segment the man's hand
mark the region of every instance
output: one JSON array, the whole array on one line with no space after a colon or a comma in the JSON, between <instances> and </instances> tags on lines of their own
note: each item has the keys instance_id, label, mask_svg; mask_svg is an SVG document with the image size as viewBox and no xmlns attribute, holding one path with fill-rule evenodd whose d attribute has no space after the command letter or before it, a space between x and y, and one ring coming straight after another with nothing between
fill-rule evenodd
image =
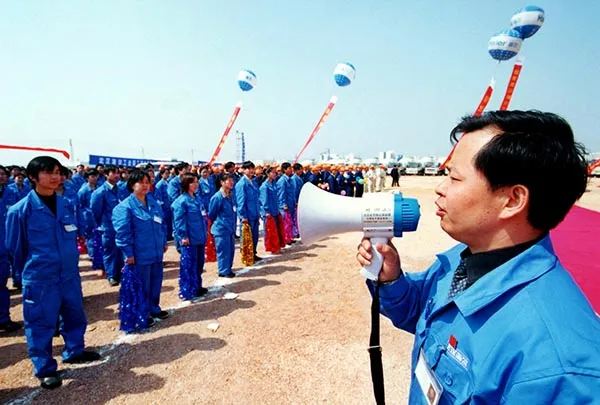
<instances>
[{"instance_id":1,"label":"man's hand","mask_svg":"<svg viewBox=\"0 0 600 405\"><path fill-rule=\"evenodd\" d=\"M163 253L166 253L168 249L168 245L165 245L163 249Z\"/></svg>"},{"instance_id":2,"label":"man's hand","mask_svg":"<svg viewBox=\"0 0 600 405\"><path fill-rule=\"evenodd\" d=\"M124 261L128 264L135 264L135 259L134 257L130 257L128 258Z\"/></svg>"},{"instance_id":3,"label":"man's hand","mask_svg":"<svg viewBox=\"0 0 600 405\"><path fill-rule=\"evenodd\" d=\"M383 263L381 271L379 274L379 282L389 282L398 279L402 274L401 265L399 255L394 245L389 240L387 244L378 244L376 247L378 252L382 253L383 259ZM373 247L369 239L363 238L358 247L357 260L361 266L367 266L371 264L372 255L371 250Z\"/></svg>"},{"instance_id":4,"label":"man's hand","mask_svg":"<svg viewBox=\"0 0 600 405\"><path fill-rule=\"evenodd\" d=\"M247 218L243 218L245 219L242 219L242 223L244 224L248 223L248 219Z\"/></svg>"},{"instance_id":5,"label":"man's hand","mask_svg":"<svg viewBox=\"0 0 600 405\"><path fill-rule=\"evenodd\" d=\"M271 214L267 213L266 214L266 218L270 218L271 216Z\"/></svg>"},{"instance_id":6,"label":"man's hand","mask_svg":"<svg viewBox=\"0 0 600 405\"><path fill-rule=\"evenodd\" d=\"M183 238L181 242L181 245L184 246L188 246L190 244L189 239L190 238Z\"/></svg>"}]
</instances>

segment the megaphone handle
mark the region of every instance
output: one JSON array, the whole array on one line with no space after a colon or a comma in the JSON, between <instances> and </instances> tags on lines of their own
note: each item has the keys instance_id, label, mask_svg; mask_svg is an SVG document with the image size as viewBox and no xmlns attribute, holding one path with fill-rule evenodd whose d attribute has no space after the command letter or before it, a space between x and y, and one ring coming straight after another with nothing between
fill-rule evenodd
<instances>
[{"instance_id":1,"label":"megaphone handle","mask_svg":"<svg viewBox=\"0 0 600 405\"><path fill-rule=\"evenodd\" d=\"M372 238L370 239L372 246L371 253L372 255L371 264L362 268L360 272L364 277L373 281L377 281L380 270L381 271L383 263L383 258L380 252L376 250L376 245L380 243L383 244L387 244L388 240L385 238Z\"/></svg>"}]
</instances>

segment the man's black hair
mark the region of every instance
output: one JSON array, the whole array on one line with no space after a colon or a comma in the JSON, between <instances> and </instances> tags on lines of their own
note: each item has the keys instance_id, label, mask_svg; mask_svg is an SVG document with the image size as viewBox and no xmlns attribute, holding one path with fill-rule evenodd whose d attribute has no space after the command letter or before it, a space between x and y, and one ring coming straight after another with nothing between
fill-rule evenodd
<instances>
[{"instance_id":1,"label":"man's black hair","mask_svg":"<svg viewBox=\"0 0 600 405\"><path fill-rule=\"evenodd\" d=\"M235 163L231 161L227 162L224 166L224 169L227 171L231 170L230 169L235 167Z\"/></svg>"},{"instance_id":2,"label":"man's black hair","mask_svg":"<svg viewBox=\"0 0 600 405\"><path fill-rule=\"evenodd\" d=\"M281 166L282 171L286 171L290 166L291 168L291 164L288 162L284 162Z\"/></svg>"},{"instance_id":3,"label":"man's black hair","mask_svg":"<svg viewBox=\"0 0 600 405\"><path fill-rule=\"evenodd\" d=\"M94 168L87 170L84 174L84 178L87 179L91 176L98 176L99 174L99 172L95 169Z\"/></svg>"},{"instance_id":4,"label":"man's black hair","mask_svg":"<svg viewBox=\"0 0 600 405\"><path fill-rule=\"evenodd\" d=\"M104 173L107 177L111 172L114 173L119 173L119 169L116 166L112 165L108 165L104 166Z\"/></svg>"},{"instance_id":5,"label":"man's black hair","mask_svg":"<svg viewBox=\"0 0 600 405\"><path fill-rule=\"evenodd\" d=\"M61 163L56 159L50 156L38 156L33 159L28 163L27 167L27 171L28 175L33 182L39 179L39 173L42 172L52 173L57 166L60 170L62 167Z\"/></svg>"},{"instance_id":6,"label":"man's black hair","mask_svg":"<svg viewBox=\"0 0 600 405\"><path fill-rule=\"evenodd\" d=\"M293 169L296 173L296 171L304 169L303 168L303 167L300 163L296 163L293 165Z\"/></svg>"},{"instance_id":7,"label":"man's black hair","mask_svg":"<svg viewBox=\"0 0 600 405\"><path fill-rule=\"evenodd\" d=\"M245 161L242 166L242 170L243 169L255 168L255 164L251 161Z\"/></svg>"},{"instance_id":8,"label":"man's black hair","mask_svg":"<svg viewBox=\"0 0 600 405\"><path fill-rule=\"evenodd\" d=\"M573 205L585 192L588 178L584 147L575 140L571 127L563 118L555 114L536 111L492 111L479 116L465 116L462 120L452 131L450 137L453 143L457 143L460 135L489 127L498 129L499 133L478 152L473 163L476 169L486 177L492 191L508 186L522 185L529 190L529 200L528 221L535 228L546 232L557 226L565 217Z\"/></svg>"}]
</instances>

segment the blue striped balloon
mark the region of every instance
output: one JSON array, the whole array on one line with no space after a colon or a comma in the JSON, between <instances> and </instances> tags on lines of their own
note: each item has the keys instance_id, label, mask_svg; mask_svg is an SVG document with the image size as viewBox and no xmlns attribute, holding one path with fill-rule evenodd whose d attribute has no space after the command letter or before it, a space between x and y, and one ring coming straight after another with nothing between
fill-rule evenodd
<instances>
[{"instance_id":1,"label":"blue striped balloon","mask_svg":"<svg viewBox=\"0 0 600 405\"><path fill-rule=\"evenodd\" d=\"M256 85L257 79L255 73L250 70L243 70L239 72L237 80L239 86L242 91L249 91L253 89Z\"/></svg>"},{"instance_id":2,"label":"blue striped balloon","mask_svg":"<svg viewBox=\"0 0 600 405\"><path fill-rule=\"evenodd\" d=\"M522 45L522 40L518 31L507 29L497 33L488 41L488 51L494 60L503 61L510 59L518 54Z\"/></svg>"},{"instance_id":3,"label":"blue striped balloon","mask_svg":"<svg viewBox=\"0 0 600 405\"><path fill-rule=\"evenodd\" d=\"M545 13L543 9L537 6L532 6L530 5L518 10L512 17L510 21L511 27L513 29L520 33L522 39L526 39L534 35L542 26L545 20Z\"/></svg>"},{"instance_id":4,"label":"blue striped balloon","mask_svg":"<svg viewBox=\"0 0 600 405\"><path fill-rule=\"evenodd\" d=\"M356 72L355 67L351 63L345 62L347 63L342 63L338 64L334 70L334 79L337 85L343 87L350 85L353 80L354 80Z\"/></svg>"}]
</instances>

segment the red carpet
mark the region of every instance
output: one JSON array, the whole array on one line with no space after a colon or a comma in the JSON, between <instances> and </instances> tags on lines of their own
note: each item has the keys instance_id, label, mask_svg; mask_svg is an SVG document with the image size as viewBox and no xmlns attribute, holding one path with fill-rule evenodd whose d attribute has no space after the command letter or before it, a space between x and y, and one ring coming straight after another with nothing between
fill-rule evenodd
<instances>
[{"instance_id":1,"label":"red carpet","mask_svg":"<svg viewBox=\"0 0 600 405\"><path fill-rule=\"evenodd\" d=\"M551 231L551 237L555 251L562 264L569 272L583 291L597 313L600 313L600 212L574 206L565 219L555 230Z\"/></svg>"}]
</instances>

